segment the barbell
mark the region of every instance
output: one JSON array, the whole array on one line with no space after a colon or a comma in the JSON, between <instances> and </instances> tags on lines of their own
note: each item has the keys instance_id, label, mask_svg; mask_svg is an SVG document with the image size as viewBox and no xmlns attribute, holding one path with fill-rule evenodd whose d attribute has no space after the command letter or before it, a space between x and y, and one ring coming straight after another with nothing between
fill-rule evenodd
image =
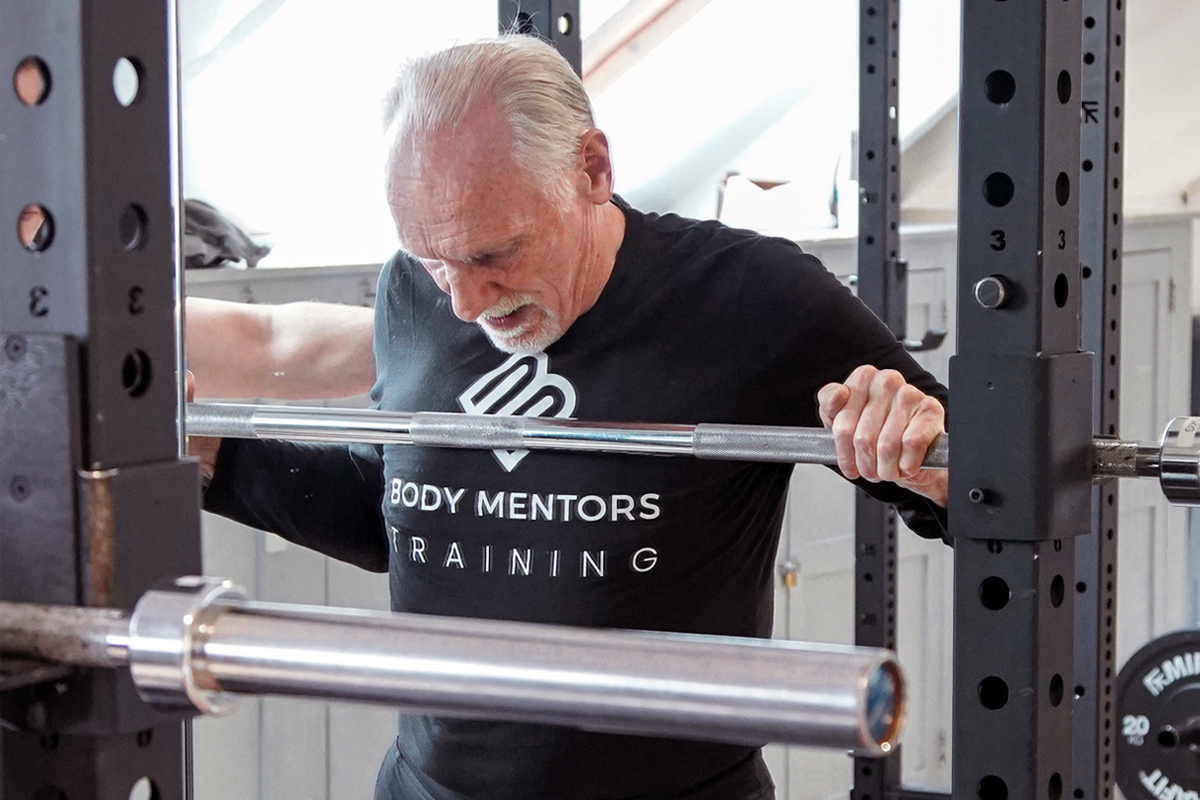
<instances>
[{"instance_id":1,"label":"barbell","mask_svg":"<svg viewBox=\"0 0 1200 800\"><path fill-rule=\"evenodd\" d=\"M185 424L190 436L342 443L396 444L469 449L550 450L685 456L706 459L837 465L836 448L832 434L826 429L706 423L692 424L599 423L536 417L513 417L436 412L389 412L374 410L236 404L190 403ZM1200 417L1177 417L1168 424L1158 444L1099 437L1093 440L1093 474L1095 478L1142 477L1157 478L1167 499L1176 504L1200 506ZM944 434L933 442L923 462L926 468L945 469L949 463L949 440Z\"/></svg>"},{"instance_id":2,"label":"barbell","mask_svg":"<svg viewBox=\"0 0 1200 800\"><path fill-rule=\"evenodd\" d=\"M273 694L382 703L439 715L576 726L585 730L757 744L770 741L844 750L877 758L894 748L906 713L905 678L891 650L693 634L575 628L519 622L251 602L230 583L208 578L182 578L173 587L146 592L131 613L115 609L0 603L0 656L107 669L128 666L140 696L159 707L214 713L231 709L238 695Z\"/></svg>"}]
</instances>

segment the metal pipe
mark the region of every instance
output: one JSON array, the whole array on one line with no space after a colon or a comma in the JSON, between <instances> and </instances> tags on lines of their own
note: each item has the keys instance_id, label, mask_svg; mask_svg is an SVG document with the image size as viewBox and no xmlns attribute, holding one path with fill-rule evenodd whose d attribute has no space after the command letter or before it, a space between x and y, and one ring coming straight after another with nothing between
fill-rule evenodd
<instances>
[{"instance_id":1,"label":"metal pipe","mask_svg":"<svg viewBox=\"0 0 1200 800\"><path fill-rule=\"evenodd\" d=\"M473 449L527 449L597 451L649 455L689 455L695 458L837 465L833 435L826 429L701 423L694 425L597 423L541 418L491 416L430 412L402 413L371 410L220 404L190 404L187 418L188 435L351 443L400 444ZM1093 474L1095 478L1158 477L1171 502L1196 505L1200 499L1200 419L1183 417L1171 421L1160 445L1097 437L1093 443ZM943 434L929 447L923 466L943 470L949 463L949 439Z\"/></svg>"},{"instance_id":2,"label":"metal pipe","mask_svg":"<svg viewBox=\"0 0 1200 800\"><path fill-rule=\"evenodd\" d=\"M128 664L128 639L129 615L117 609L41 605L0 602L0 653L6 658L15 656L44 662L109 668Z\"/></svg>"},{"instance_id":3,"label":"metal pipe","mask_svg":"<svg viewBox=\"0 0 1200 800\"><path fill-rule=\"evenodd\" d=\"M119 666L127 661L140 694L158 705L225 711L238 694L277 694L383 703L432 714L563 725L606 732L754 743L773 741L882 755L893 748L905 713L904 677L890 650L680 634L571 628L527 623L252 603L228 584L188 578L177 589L147 592L130 617L109 609L31 607L0 603L0 642L5 654L92 666Z\"/></svg>"},{"instance_id":4,"label":"metal pipe","mask_svg":"<svg viewBox=\"0 0 1200 800\"><path fill-rule=\"evenodd\" d=\"M188 435L349 443L398 444L477 449L529 449L595 451L650 455L691 455L695 458L837 465L836 451L831 432L821 429L703 423L695 425L600 423L528 417L508 417L429 412L405 413L372 410L190 403L187 422ZM930 448L924 463L929 468L946 468L948 456L947 440L943 435Z\"/></svg>"},{"instance_id":5,"label":"metal pipe","mask_svg":"<svg viewBox=\"0 0 1200 800\"><path fill-rule=\"evenodd\" d=\"M547 627L523 623L462 619L444 620L421 615L367 616L257 604L250 608L228 608L215 619L195 658L197 684L236 693L274 693L394 704L441 715L479 716L512 721L559 724L610 732L760 743L776 741L879 753L890 749L894 716L867 706L867 686L883 681L883 695L894 695L899 672L881 651L705 637Z\"/></svg>"}]
</instances>

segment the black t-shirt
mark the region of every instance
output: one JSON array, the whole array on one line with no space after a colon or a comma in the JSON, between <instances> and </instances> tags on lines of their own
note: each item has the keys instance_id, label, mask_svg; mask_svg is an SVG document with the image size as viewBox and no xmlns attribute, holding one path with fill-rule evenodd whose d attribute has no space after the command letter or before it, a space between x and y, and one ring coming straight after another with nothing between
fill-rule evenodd
<instances>
[{"instance_id":1,"label":"black t-shirt","mask_svg":"<svg viewBox=\"0 0 1200 800\"><path fill-rule=\"evenodd\" d=\"M765 637L771 635L773 566L791 465L598 453L305 446L274 442L225 442L207 507L367 568L390 569L392 609L400 611L594 626ZM478 326L454 318L448 301L420 266L398 255L382 271L377 309L375 399L382 410L551 416L594 421L763 424L819 427L815 393L865 363L899 369L918 387L942 397L945 392L904 351L893 335L816 261L791 242L678 217L641 214L620 203L627 229L610 279L595 305L542 354L510 356L495 349ZM561 727L409 716L401 718L399 750L435 797L442 788L470 798L727 797L748 778L753 747L591 733ZM869 491L897 504L922 535L941 536L943 518L930 502L883 483Z\"/></svg>"}]
</instances>

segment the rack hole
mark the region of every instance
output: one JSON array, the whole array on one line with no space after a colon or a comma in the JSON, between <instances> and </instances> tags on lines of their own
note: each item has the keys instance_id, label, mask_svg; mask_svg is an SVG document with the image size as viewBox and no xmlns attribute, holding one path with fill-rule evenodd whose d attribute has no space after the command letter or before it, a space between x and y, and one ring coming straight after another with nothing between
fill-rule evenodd
<instances>
[{"instance_id":1,"label":"rack hole","mask_svg":"<svg viewBox=\"0 0 1200 800\"><path fill-rule=\"evenodd\" d=\"M989 710L998 710L1006 705L1009 693L1006 681L996 676L989 676L979 683L978 692L981 704Z\"/></svg>"},{"instance_id":2,"label":"rack hole","mask_svg":"<svg viewBox=\"0 0 1200 800\"><path fill-rule=\"evenodd\" d=\"M1002 172L995 172L986 178L984 184L984 195L987 202L994 207L1002 207L1008 204L1013 198L1015 191L1015 187L1011 177Z\"/></svg>"},{"instance_id":3,"label":"rack hole","mask_svg":"<svg viewBox=\"0 0 1200 800\"><path fill-rule=\"evenodd\" d=\"M984 579L980 586L980 598L984 607L990 610L999 610L1005 607L1011 598L1011 591L1007 583L1001 577L991 576Z\"/></svg>"},{"instance_id":4,"label":"rack hole","mask_svg":"<svg viewBox=\"0 0 1200 800\"><path fill-rule=\"evenodd\" d=\"M131 397L136 398L143 396L150 386L153 375L151 361L148 355L142 349L137 349L127 355L123 361L121 379L123 387Z\"/></svg>"},{"instance_id":5,"label":"rack hole","mask_svg":"<svg viewBox=\"0 0 1200 800\"><path fill-rule=\"evenodd\" d=\"M119 238L122 245L127 251L139 250L144 246L146 239L146 230L148 222L147 216L143 208L136 204L129 204L122 211L119 218L118 227Z\"/></svg>"},{"instance_id":6,"label":"rack hole","mask_svg":"<svg viewBox=\"0 0 1200 800\"><path fill-rule=\"evenodd\" d=\"M1063 782L1060 773L1055 773L1051 775L1048 786L1048 796L1049 800L1060 800L1063 789Z\"/></svg>"},{"instance_id":7,"label":"rack hole","mask_svg":"<svg viewBox=\"0 0 1200 800\"><path fill-rule=\"evenodd\" d=\"M1050 584L1050 601L1053 607L1057 608L1060 607L1064 599L1065 589L1065 584L1062 575L1055 575Z\"/></svg>"},{"instance_id":8,"label":"rack hole","mask_svg":"<svg viewBox=\"0 0 1200 800\"><path fill-rule=\"evenodd\" d=\"M1055 188L1055 194L1057 202L1061 206L1065 206L1070 198L1070 193L1071 189L1069 176L1064 172L1060 172L1056 179Z\"/></svg>"},{"instance_id":9,"label":"rack hole","mask_svg":"<svg viewBox=\"0 0 1200 800\"><path fill-rule=\"evenodd\" d=\"M114 95L121 106L127 107L133 104L139 98L141 87L141 82L145 72L137 60L122 56L115 64L112 75L112 84Z\"/></svg>"},{"instance_id":10,"label":"rack hole","mask_svg":"<svg viewBox=\"0 0 1200 800\"><path fill-rule=\"evenodd\" d=\"M561 14L557 21L557 28L560 35L565 36L571 35L575 28L574 21L572 15L568 13Z\"/></svg>"},{"instance_id":11,"label":"rack hole","mask_svg":"<svg viewBox=\"0 0 1200 800\"><path fill-rule=\"evenodd\" d=\"M1064 308L1069 296L1069 284L1065 274L1060 273L1056 278L1053 292L1056 305L1060 308Z\"/></svg>"},{"instance_id":12,"label":"rack hole","mask_svg":"<svg viewBox=\"0 0 1200 800\"><path fill-rule=\"evenodd\" d=\"M52 242L54 235L54 221L52 216L46 208L38 204L27 204L22 210L19 216L17 228L18 240L22 247L29 252L41 252L47 249Z\"/></svg>"},{"instance_id":13,"label":"rack hole","mask_svg":"<svg viewBox=\"0 0 1200 800\"><path fill-rule=\"evenodd\" d=\"M1070 73L1066 70L1061 70L1058 76L1057 83L1057 95L1060 103L1067 104L1071 98L1072 88L1072 83Z\"/></svg>"},{"instance_id":14,"label":"rack hole","mask_svg":"<svg viewBox=\"0 0 1200 800\"><path fill-rule=\"evenodd\" d=\"M1081 698L1086 695L1086 688L1082 685L1077 685L1074 691L1076 699Z\"/></svg>"},{"instance_id":15,"label":"rack hole","mask_svg":"<svg viewBox=\"0 0 1200 800\"><path fill-rule=\"evenodd\" d=\"M1064 689L1064 683L1061 675L1055 674L1051 679L1049 686L1049 700L1052 707L1058 707L1063 699Z\"/></svg>"},{"instance_id":16,"label":"rack hole","mask_svg":"<svg viewBox=\"0 0 1200 800\"><path fill-rule=\"evenodd\" d=\"M988 100L994 104L1001 105L1006 104L1011 101L1015 94L1016 86L1015 80L1011 74L1004 70L997 70L990 73L985 80L985 93Z\"/></svg>"},{"instance_id":17,"label":"rack hole","mask_svg":"<svg viewBox=\"0 0 1200 800\"><path fill-rule=\"evenodd\" d=\"M50 91L50 75L48 67L41 59L34 57L27 57L19 63L14 74L13 85L17 96L24 105L31 107L38 105L44 102Z\"/></svg>"},{"instance_id":18,"label":"rack hole","mask_svg":"<svg viewBox=\"0 0 1200 800\"><path fill-rule=\"evenodd\" d=\"M136 781L128 794L129 800L160 800L160 795L157 787L149 777L143 776Z\"/></svg>"},{"instance_id":19,"label":"rack hole","mask_svg":"<svg viewBox=\"0 0 1200 800\"><path fill-rule=\"evenodd\" d=\"M1000 777L993 775L989 775L980 780L978 787L978 795L981 800L1007 800L1008 793L1006 784Z\"/></svg>"}]
</instances>

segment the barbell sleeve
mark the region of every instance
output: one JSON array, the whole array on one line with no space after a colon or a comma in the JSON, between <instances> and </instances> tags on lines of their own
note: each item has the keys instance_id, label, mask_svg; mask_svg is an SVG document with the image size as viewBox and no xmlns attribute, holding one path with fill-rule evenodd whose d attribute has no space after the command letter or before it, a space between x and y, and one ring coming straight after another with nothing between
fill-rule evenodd
<instances>
[{"instance_id":1,"label":"barbell sleeve","mask_svg":"<svg viewBox=\"0 0 1200 800\"><path fill-rule=\"evenodd\" d=\"M216 711L228 710L238 695L274 694L383 703L430 714L573 726L594 731L761 744L769 741L838 749L876 757L892 750L903 720L906 699L903 673L889 650L686 634L576 628L525 623L250 602L230 583L184 578L176 589L148 591L128 617L111 610L0 605L0 644L5 654L100 667L128 663L139 693L159 706Z\"/></svg>"}]
</instances>

